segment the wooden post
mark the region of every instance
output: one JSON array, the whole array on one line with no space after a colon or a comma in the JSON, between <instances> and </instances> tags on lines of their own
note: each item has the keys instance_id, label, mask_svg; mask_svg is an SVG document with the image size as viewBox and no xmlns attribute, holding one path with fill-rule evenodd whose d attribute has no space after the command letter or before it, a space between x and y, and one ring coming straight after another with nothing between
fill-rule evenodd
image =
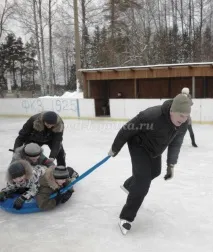
<instances>
[{"instance_id":1,"label":"wooden post","mask_svg":"<svg viewBox=\"0 0 213 252\"><path fill-rule=\"evenodd\" d=\"M87 82L87 88L88 86L87 91L87 97L90 98L91 98L91 85L90 87L91 84L89 79Z\"/></svg>"},{"instance_id":2,"label":"wooden post","mask_svg":"<svg viewBox=\"0 0 213 252\"><path fill-rule=\"evenodd\" d=\"M195 76L192 76L192 98L195 98Z\"/></svg>"},{"instance_id":3,"label":"wooden post","mask_svg":"<svg viewBox=\"0 0 213 252\"><path fill-rule=\"evenodd\" d=\"M134 79L134 98L138 98L137 95L138 90L137 89L137 79Z\"/></svg>"}]
</instances>

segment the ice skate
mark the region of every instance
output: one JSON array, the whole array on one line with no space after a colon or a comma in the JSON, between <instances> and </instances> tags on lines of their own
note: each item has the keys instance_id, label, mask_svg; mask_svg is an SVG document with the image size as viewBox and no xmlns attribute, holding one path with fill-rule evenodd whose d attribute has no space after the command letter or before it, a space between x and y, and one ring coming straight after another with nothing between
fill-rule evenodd
<instances>
[{"instance_id":1,"label":"ice skate","mask_svg":"<svg viewBox=\"0 0 213 252\"><path fill-rule=\"evenodd\" d=\"M131 228L131 223L125 220L121 219L120 219L118 224L123 235L126 235L127 233Z\"/></svg>"}]
</instances>

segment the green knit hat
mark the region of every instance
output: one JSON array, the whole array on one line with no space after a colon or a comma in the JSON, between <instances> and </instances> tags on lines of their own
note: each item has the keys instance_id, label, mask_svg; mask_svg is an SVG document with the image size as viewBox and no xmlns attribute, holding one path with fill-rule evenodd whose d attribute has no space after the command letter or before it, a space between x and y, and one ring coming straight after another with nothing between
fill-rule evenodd
<instances>
[{"instance_id":1,"label":"green knit hat","mask_svg":"<svg viewBox=\"0 0 213 252\"><path fill-rule=\"evenodd\" d=\"M171 111L174 112L190 114L191 112L191 103L190 99L186 96L182 94L178 94L173 100L171 107Z\"/></svg>"}]
</instances>

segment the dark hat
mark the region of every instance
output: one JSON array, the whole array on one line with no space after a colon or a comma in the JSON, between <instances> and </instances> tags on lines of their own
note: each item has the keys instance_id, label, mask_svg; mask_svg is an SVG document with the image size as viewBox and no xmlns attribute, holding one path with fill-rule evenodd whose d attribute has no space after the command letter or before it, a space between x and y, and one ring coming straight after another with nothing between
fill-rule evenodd
<instances>
[{"instance_id":1,"label":"dark hat","mask_svg":"<svg viewBox=\"0 0 213 252\"><path fill-rule=\"evenodd\" d=\"M35 143L31 143L27 144L24 148L24 152L27 156L31 157L35 157L40 155L42 151L41 147L37 144Z\"/></svg>"},{"instance_id":2,"label":"dark hat","mask_svg":"<svg viewBox=\"0 0 213 252\"><path fill-rule=\"evenodd\" d=\"M11 163L8 169L9 174L13 180L14 179L20 177L21 177L26 174L24 166L23 167L22 163L18 162L13 162L15 163Z\"/></svg>"},{"instance_id":3,"label":"dark hat","mask_svg":"<svg viewBox=\"0 0 213 252\"><path fill-rule=\"evenodd\" d=\"M70 177L69 174L69 173L68 169L64 166L58 166L56 167L55 167L53 171L53 175L55 179L66 179Z\"/></svg>"},{"instance_id":4,"label":"dark hat","mask_svg":"<svg viewBox=\"0 0 213 252\"><path fill-rule=\"evenodd\" d=\"M173 100L171 107L171 111L173 112L184 113L190 114L191 112L191 105L192 105L191 101L186 95L182 94L178 94Z\"/></svg>"},{"instance_id":5,"label":"dark hat","mask_svg":"<svg viewBox=\"0 0 213 252\"><path fill-rule=\"evenodd\" d=\"M45 112L43 116L43 121L47 123L48 124L49 124L53 125L57 123L57 114L53 111L47 111L49 112Z\"/></svg>"}]
</instances>

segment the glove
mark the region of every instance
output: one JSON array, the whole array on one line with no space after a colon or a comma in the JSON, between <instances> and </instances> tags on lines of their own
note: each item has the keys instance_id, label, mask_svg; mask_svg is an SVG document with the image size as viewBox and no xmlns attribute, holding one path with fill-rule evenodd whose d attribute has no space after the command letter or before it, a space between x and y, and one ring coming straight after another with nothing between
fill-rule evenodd
<instances>
[{"instance_id":1,"label":"glove","mask_svg":"<svg viewBox=\"0 0 213 252\"><path fill-rule=\"evenodd\" d=\"M13 198L13 192L9 191L1 191L0 194L0 201L2 202L9 198Z\"/></svg>"},{"instance_id":2,"label":"glove","mask_svg":"<svg viewBox=\"0 0 213 252\"><path fill-rule=\"evenodd\" d=\"M26 199L22 196L21 196L19 197L15 200L13 207L17 210L20 210L22 207Z\"/></svg>"},{"instance_id":3,"label":"glove","mask_svg":"<svg viewBox=\"0 0 213 252\"><path fill-rule=\"evenodd\" d=\"M118 154L112 150L111 148L109 152L108 151L108 156L114 157Z\"/></svg>"},{"instance_id":4,"label":"glove","mask_svg":"<svg viewBox=\"0 0 213 252\"><path fill-rule=\"evenodd\" d=\"M78 178L79 176L79 174L71 167L67 167L67 169L69 173L70 178Z\"/></svg>"},{"instance_id":5,"label":"glove","mask_svg":"<svg viewBox=\"0 0 213 252\"><path fill-rule=\"evenodd\" d=\"M27 188L18 188L16 191L17 194L23 194L29 189Z\"/></svg>"},{"instance_id":6,"label":"glove","mask_svg":"<svg viewBox=\"0 0 213 252\"><path fill-rule=\"evenodd\" d=\"M51 162L54 162L55 159L53 158L49 158L47 159Z\"/></svg>"},{"instance_id":7,"label":"glove","mask_svg":"<svg viewBox=\"0 0 213 252\"><path fill-rule=\"evenodd\" d=\"M73 190L71 190L73 189L69 190L63 194L62 193L61 201L59 202L64 203L69 200L69 199L72 195L73 194Z\"/></svg>"},{"instance_id":8,"label":"glove","mask_svg":"<svg viewBox=\"0 0 213 252\"><path fill-rule=\"evenodd\" d=\"M165 180L168 180L173 178L174 174L174 165L170 164L172 165L168 165L167 168L167 172L165 176L164 177Z\"/></svg>"},{"instance_id":9,"label":"glove","mask_svg":"<svg viewBox=\"0 0 213 252\"><path fill-rule=\"evenodd\" d=\"M3 202L6 200L6 196L5 192L0 192L0 201Z\"/></svg>"},{"instance_id":10,"label":"glove","mask_svg":"<svg viewBox=\"0 0 213 252\"><path fill-rule=\"evenodd\" d=\"M62 194L59 193L59 190L58 193L56 197L55 196L56 205L57 205L61 202Z\"/></svg>"}]
</instances>

